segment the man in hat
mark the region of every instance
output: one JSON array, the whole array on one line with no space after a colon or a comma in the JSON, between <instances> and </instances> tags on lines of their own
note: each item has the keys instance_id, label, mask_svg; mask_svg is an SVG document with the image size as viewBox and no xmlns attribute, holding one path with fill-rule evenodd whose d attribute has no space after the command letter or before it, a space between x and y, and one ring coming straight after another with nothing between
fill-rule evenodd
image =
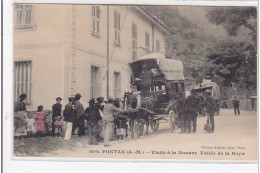
<instances>
[{"instance_id":1,"label":"man in hat","mask_svg":"<svg viewBox=\"0 0 260 173\"><path fill-rule=\"evenodd\" d=\"M89 107L85 109L85 114L87 122L88 132L89 142L88 140L89 145L96 145L98 144L97 139L97 133L98 125L98 121L102 119L100 115L99 108L95 106L95 100L93 97L89 102Z\"/></svg>"},{"instance_id":2,"label":"man in hat","mask_svg":"<svg viewBox=\"0 0 260 173\"><path fill-rule=\"evenodd\" d=\"M110 135L111 135L114 119L114 117L113 115L115 112L126 113L134 112L134 110L124 110L116 107L113 103L113 98L109 96L108 99L107 103L104 105L104 109L103 111L104 115L102 119L103 123L104 139L104 146L107 147L109 146Z\"/></svg>"},{"instance_id":3,"label":"man in hat","mask_svg":"<svg viewBox=\"0 0 260 173\"><path fill-rule=\"evenodd\" d=\"M141 82L141 93L142 97L148 97L150 93L150 87L152 83L152 78L153 74L149 69L147 64L143 64L142 66L142 70L140 74Z\"/></svg>"},{"instance_id":4,"label":"man in hat","mask_svg":"<svg viewBox=\"0 0 260 173\"><path fill-rule=\"evenodd\" d=\"M79 99L80 101L81 96L78 92L75 96L74 101L74 117L75 115L73 124L72 133L74 134L75 129L78 128L78 136L82 136L85 135L84 128L85 121L84 110L83 106L80 102Z\"/></svg>"},{"instance_id":5,"label":"man in hat","mask_svg":"<svg viewBox=\"0 0 260 173\"><path fill-rule=\"evenodd\" d=\"M235 114L236 117L237 113L238 113L239 116L240 114L239 106L240 102L237 98L238 97L234 96L233 105L234 110Z\"/></svg>"},{"instance_id":6,"label":"man in hat","mask_svg":"<svg viewBox=\"0 0 260 173\"><path fill-rule=\"evenodd\" d=\"M200 108L200 102L199 98L196 97L196 92L193 90L191 90L191 94L186 100L184 105L186 114L187 122L187 127L188 133L191 133L191 122L192 124L193 130L192 128L193 133L196 133L197 121L198 112Z\"/></svg>"},{"instance_id":7,"label":"man in hat","mask_svg":"<svg viewBox=\"0 0 260 173\"><path fill-rule=\"evenodd\" d=\"M56 105L55 103L52 107L53 116L52 114L52 136L55 136L55 130L54 123L56 119L56 117L61 116L61 112L62 106L60 102L61 102L62 98L58 97L56 99Z\"/></svg>"},{"instance_id":8,"label":"man in hat","mask_svg":"<svg viewBox=\"0 0 260 173\"><path fill-rule=\"evenodd\" d=\"M212 130L209 132L213 133L214 131L214 127L215 125L214 120L214 116L216 109L216 103L213 97L211 97L211 90L209 89L208 88L205 92L206 99L205 102L206 111L208 114L209 118L207 120L208 125L210 123L212 127Z\"/></svg>"},{"instance_id":9,"label":"man in hat","mask_svg":"<svg viewBox=\"0 0 260 173\"><path fill-rule=\"evenodd\" d=\"M99 111L103 111L104 107L103 100L104 102L104 98L102 97L98 97L97 100L98 103L95 105L101 110Z\"/></svg>"},{"instance_id":10,"label":"man in hat","mask_svg":"<svg viewBox=\"0 0 260 173\"><path fill-rule=\"evenodd\" d=\"M66 105L63 113L64 119L66 122L66 130L64 140L71 140L72 127L74 119L74 112L73 105L74 97L70 97L68 98L69 102L67 105Z\"/></svg>"},{"instance_id":11,"label":"man in hat","mask_svg":"<svg viewBox=\"0 0 260 173\"><path fill-rule=\"evenodd\" d=\"M185 133L186 131L186 126L187 120L185 112L185 107L184 107L186 99L184 96L183 98L181 94L180 94L176 97L178 97L177 100L176 104L177 112L180 118L181 122L181 133Z\"/></svg>"}]
</instances>

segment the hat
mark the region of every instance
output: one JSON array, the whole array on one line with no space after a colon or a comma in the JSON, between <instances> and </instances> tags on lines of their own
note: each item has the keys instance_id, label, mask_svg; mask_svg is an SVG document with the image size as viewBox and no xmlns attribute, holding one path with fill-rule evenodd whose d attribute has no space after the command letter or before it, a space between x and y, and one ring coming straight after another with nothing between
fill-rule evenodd
<instances>
[{"instance_id":1,"label":"hat","mask_svg":"<svg viewBox=\"0 0 260 173\"><path fill-rule=\"evenodd\" d=\"M94 103L95 101L95 99L93 98L89 100L89 103Z\"/></svg>"},{"instance_id":2,"label":"hat","mask_svg":"<svg viewBox=\"0 0 260 173\"><path fill-rule=\"evenodd\" d=\"M77 93L75 96L75 99L78 100L81 98L81 94Z\"/></svg>"},{"instance_id":3,"label":"hat","mask_svg":"<svg viewBox=\"0 0 260 173\"><path fill-rule=\"evenodd\" d=\"M108 100L107 98L108 102L113 102L113 98L110 96L108 96Z\"/></svg>"},{"instance_id":4,"label":"hat","mask_svg":"<svg viewBox=\"0 0 260 173\"><path fill-rule=\"evenodd\" d=\"M61 97L57 97L56 100L56 101L59 100L61 101L63 99Z\"/></svg>"},{"instance_id":5,"label":"hat","mask_svg":"<svg viewBox=\"0 0 260 173\"><path fill-rule=\"evenodd\" d=\"M205 92L207 93L211 93L211 90L210 89L206 89Z\"/></svg>"},{"instance_id":6,"label":"hat","mask_svg":"<svg viewBox=\"0 0 260 173\"><path fill-rule=\"evenodd\" d=\"M97 102L101 103L105 100L104 99L103 97L99 97L95 100L97 100Z\"/></svg>"},{"instance_id":7,"label":"hat","mask_svg":"<svg viewBox=\"0 0 260 173\"><path fill-rule=\"evenodd\" d=\"M68 100L71 101L75 98L73 97L69 97Z\"/></svg>"},{"instance_id":8,"label":"hat","mask_svg":"<svg viewBox=\"0 0 260 173\"><path fill-rule=\"evenodd\" d=\"M22 94L18 97L23 100L26 98L26 94Z\"/></svg>"}]
</instances>

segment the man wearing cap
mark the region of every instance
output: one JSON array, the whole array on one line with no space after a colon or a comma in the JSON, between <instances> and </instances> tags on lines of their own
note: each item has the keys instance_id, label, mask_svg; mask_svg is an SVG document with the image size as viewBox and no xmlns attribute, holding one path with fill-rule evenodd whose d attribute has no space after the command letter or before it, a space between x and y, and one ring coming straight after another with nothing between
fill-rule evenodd
<instances>
[{"instance_id":1,"label":"man wearing cap","mask_svg":"<svg viewBox=\"0 0 260 173\"><path fill-rule=\"evenodd\" d=\"M140 74L141 82L141 93L142 97L149 97L150 93L150 87L152 82L152 78L153 74L149 69L147 64L143 64L142 66L142 70Z\"/></svg>"},{"instance_id":2,"label":"man wearing cap","mask_svg":"<svg viewBox=\"0 0 260 173\"><path fill-rule=\"evenodd\" d=\"M196 133L197 121L198 112L200 108L200 102L199 98L196 97L196 92L193 90L191 90L191 94L186 100L184 105L187 118L187 127L188 133L191 133L191 124L192 122L193 130L192 128L193 133Z\"/></svg>"},{"instance_id":3,"label":"man wearing cap","mask_svg":"<svg viewBox=\"0 0 260 173\"><path fill-rule=\"evenodd\" d=\"M95 105L101 110L99 111L103 111L104 107L103 100L104 102L104 98L102 97L98 97L97 100L98 103Z\"/></svg>"},{"instance_id":4,"label":"man wearing cap","mask_svg":"<svg viewBox=\"0 0 260 173\"><path fill-rule=\"evenodd\" d=\"M52 108L53 113L52 118L52 136L55 136L55 130L54 123L56 119L56 117L61 116L61 112L62 106L60 102L61 102L62 98L58 97L56 99L56 104L53 105Z\"/></svg>"},{"instance_id":5,"label":"man wearing cap","mask_svg":"<svg viewBox=\"0 0 260 173\"><path fill-rule=\"evenodd\" d=\"M66 105L63 113L64 119L67 123L66 124L66 130L64 140L71 140L72 125L73 125L74 118L74 114L73 105L74 97L70 97L68 98L69 102L67 105Z\"/></svg>"},{"instance_id":6,"label":"man wearing cap","mask_svg":"<svg viewBox=\"0 0 260 173\"><path fill-rule=\"evenodd\" d=\"M111 135L114 119L113 113L114 114L115 112L126 113L130 112L116 107L113 105L113 101L112 97L108 97L108 101L107 102L104 106L104 110L103 111L104 115L102 120L103 122L104 139L104 146L107 147L109 146L110 135Z\"/></svg>"},{"instance_id":7,"label":"man wearing cap","mask_svg":"<svg viewBox=\"0 0 260 173\"><path fill-rule=\"evenodd\" d=\"M185 109L184 105L185 105L186 98L181 96L182 95L177 95L178 98L177 99L176 106L178 115L179 115L181 122L181 133L185 133L186 131L187 117L186 119Z\"/></svg>"},{"instance_id":8,"label":"man wearing cap","mask_svg":"<svg viewBox=\"0 0 260 173\"><path fill-rule=\"evenodd\" d=\"M239 116L240 114L239 106L240 102L239 100L238 100L236 96L234 96L234 100L232 101L235 114L236 117L237 113L238 113Z\"/></svg>"},{"instance_id":9,"label":"man wearing cap","mask_svg":"<svg viewBox=\"0 0 260 173\"><path fill-rule=\"evenodd\" d=\"M74 117L75 115L73 125L72 131L73 135L75 130L78 126L78 136L83 136L85 132L84 131L85 118L84 114L84 110L83 106L80 102L79 99L80 101L81 96L78 92L75 96L74 101Z\"/></svg>"},{"instance_id":10,"label":"man wearing cap","mask_svg":"<svg viewBox=\"0 0 260 173\"><path fill-rule=\"evenodd\" d=\"M102 119L99 112L99 108L95 106L95 100L93 97L89 102L89 107L85 109L85 114L87 122L88 130L88 135L89 139L88 141L89 145L96 145L98 144L97 139L97 133L98 125L98 121Z\"/></svg>"},{"instance_id":11,"label":"man wearing cap","mask_svg":"<svg viewBox=\"0 0 260 173\"><path fill-rule=\"evenodd\" d=\"M211 97L211 90L209 89L208 88L205 92L206 99L205 102L206 112L208 113L209 117L207 120L208 125L210 121L211 127L212 125L212 130L209 132L213 133L214 131L214 127L215 125L214 120L214 116L216 109L216 103L213 97Z\"/></svg>"}]
</instances>

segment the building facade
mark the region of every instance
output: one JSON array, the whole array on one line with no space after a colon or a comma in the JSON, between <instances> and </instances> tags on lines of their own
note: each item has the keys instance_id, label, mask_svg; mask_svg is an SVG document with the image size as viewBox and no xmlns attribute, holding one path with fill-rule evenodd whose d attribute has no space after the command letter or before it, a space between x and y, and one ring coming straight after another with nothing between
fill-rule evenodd
<instances>
[{"instance_id":1,"label":"building facade","mask_svg":"<svg viewBox=\"0 0 260 173\"><path fill-rule=\"evenodd\" d=\"M151 52L158 52L165 53L165 34L168 30L163 24L141 7L135 6L115 6L93 5L66 5L16 4L14 7L14 100L18 100L20 93L26 93L27 97L26 101L28 110L35 110L38 105L43 105L45 109L50 109L55 100L58 96L63 98L63 104L66 104L68 97L77 93L82 95L81 101L86 108L89 99L101 96L106 97L108 94L115 98L123 97L124 91L131 91L131 80L132 72L129 63L138 57Z\"/></svg>"}]
</instances>

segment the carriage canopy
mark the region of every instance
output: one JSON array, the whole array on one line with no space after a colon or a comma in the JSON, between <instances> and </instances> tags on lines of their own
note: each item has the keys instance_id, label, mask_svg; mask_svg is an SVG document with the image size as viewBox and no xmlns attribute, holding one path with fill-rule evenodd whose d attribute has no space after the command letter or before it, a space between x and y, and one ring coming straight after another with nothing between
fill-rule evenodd
<instances>
[{"instance_id":1,"label":"carriage canopy","mask_svg":"<svg viewBox=\"0 0 260 173\"><path fill-rule=\"evenodd\" d=\"M207 89L211 89L211 96L215 99L220 99L220 90L218 84L214 83L216 82L206 81L208 82L204 82L196 86L193 90L203 92Z\"/></svg>"},{"instance_id":2,"label":"carriage canopy","mask_svg":"<svg viewBox=\"0 0 260 173\"><path fill-rule=\"evenodd\" d=\"M184 80L183 69L183 65L181 61L171 59L167 59L162 53L152 53L138 58L130 63L135 77L139 77L141 72L142 66L143 62L144 63L148 64L149 68L152 69L153 73L158 73L158 76L162 75L163 76L165 80Z\"/></svg>"}]
</instances>

